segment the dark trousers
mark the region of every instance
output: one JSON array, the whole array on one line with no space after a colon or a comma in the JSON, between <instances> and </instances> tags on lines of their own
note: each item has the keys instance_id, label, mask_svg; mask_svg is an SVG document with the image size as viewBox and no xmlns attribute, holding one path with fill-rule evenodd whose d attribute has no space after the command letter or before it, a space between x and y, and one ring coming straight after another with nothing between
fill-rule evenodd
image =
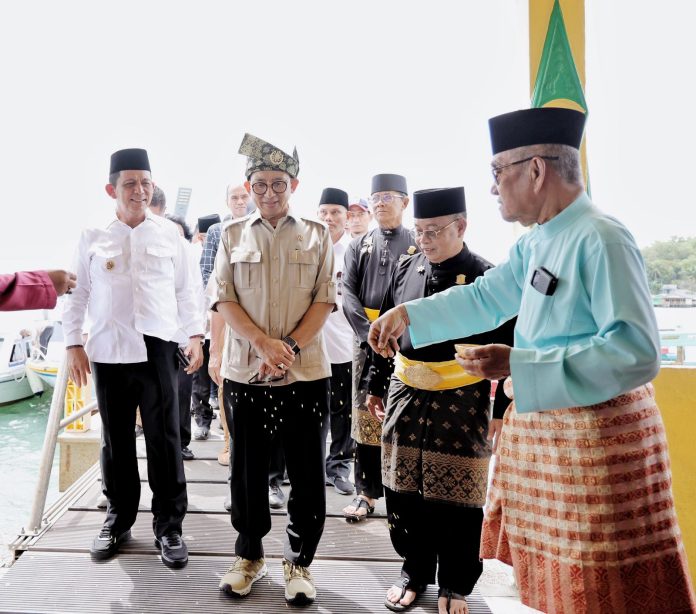
<instances>
[{"instance_id":1,"label":"dark trousers","mask_svg":"<svg viewBox=\"0 0 696 614\"><path fill-rule=\"evenodd\" d=\"M402 576L408 577L413 585L434 584L436 568L438 585L464 595L470 594L482 572L483 568L479 553L483 512L481 508L459 506L448 503L426 500L418 494L401 493L385 488L390 537L395 550L403 559Z\"/></svg>"},{"instance_id":2,"label":"dark trousers","mask_svg":"<svg viewBox=\"0 0 696 614\"><path fill-rule=\"evenodd\" d=\"M276 433L271 442L270 453L270 460L268 480L268 484L280 486L285 479L286 473L286 467L282 442L279 433Z\"/></svg>"},{"instance_id":3,"label":"dark trousers","mask_svg":"<svg viewBox=\"0 0 696 614\"><path fill-rule=\"evenodd\" d=\"M355 456L355 483L357 494L362 494L373 499L377 499L383 496L383 489L381 471L381 446L364 445L357 442Z\"/></svg>"},{"instance_id":4,"label":"dark trousers","mask_svg":"<svg viewBox=\"0 0 696 614\"><path fill-rule=\"evenodd\" d=\"M223 389L226 414L231 437L230 471L231 515L232 524L239 534L235 546L236 555L253 560L263 557L262 538L270 531L271 523L268 496L270 458L273 438L278 436L281 442L291 486L287 507L289 519L284 554L287 560L301 566L308 566L312 561L324 527L326 502L324 476L325 442L322 436L328 415L329 379L272 387L241 384L225 379Z\"/></svg>"},{"instance_id":5,"label":"dark trousers","mask_svg":"<svg viewBox=\"0 0 696 614\"><path fill-rule=\"evenodd\" d=\"M351 436L352 373L352 362L331 365L332 375L330 382L330 420L331 442L329 452L326 459L326 475L331 481L339 477L348 480L350 473L350 463L353 457L355 447L355 443Z\"/></svg>"},{"instance_id":6,"label":"dark trousers","mask_svg":"<svg viewBox=\"0 0 696 614\"><path fill-rule=\"evenodd\" d=\"M201 366L193 375L193 380L191 400L191 412L195 418L197 426L204 426L210 428L213 416L213 411L209 403L211 388L211 379L208 372L208 368L210 355L210 340L206 339L203 345L203 362Z\"/></svg>"},{"instance_id":7,"label":"dark trousers","mask_svg":"<svg viewBox=\"0 0 696 614\"><path fill-rule=\"evenodd\" d=\"M176 344L145 335L148 360L142 363L120 364L93 363L92 368L102 425L101 465L104 491L108 501L105 525L120 533L130 528L135 523L140 497L140 485L134 432L136 408L140 408L146 446L149 485L153 493L152 506L154 532L158 538L172 531L181 533L183 519L187 509L187 492L181 453L180 426L177 389Z\"/></svg>"},{"instance_id":8,"label":"dark trousers","mask_svg":"<svg viewBox=\"0 0 696 614\"><path fill-rule=\"evenodd\" d=\"M181 448L188 447L191 441L191 404L193 375L186 373L183 368L178 368L178 402L179 408L180 430Z\"/></svg>"}]
</instances>

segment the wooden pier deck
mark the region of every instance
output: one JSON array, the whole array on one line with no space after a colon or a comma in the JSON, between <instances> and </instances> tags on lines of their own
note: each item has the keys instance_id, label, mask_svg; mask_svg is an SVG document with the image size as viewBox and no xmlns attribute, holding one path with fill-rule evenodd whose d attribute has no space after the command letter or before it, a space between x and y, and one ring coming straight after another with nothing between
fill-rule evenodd
<instances>
[{"instance_id":1,"label":"wooden pier deck","mask_svg":"<svg viewBox=\"0 0 696 614\"><path fill-rule=\"evenodd\" d=\"M104 511L96 507L101 488L98 466L92 467L76 487L67 492L47 531L21 545L25 550L14 565L0 576L0 613L101 613L107 612L188 613L249 612L269 614L296 609L309 612L351 614L388 611L383 605L386 590L399 576L401 563L389 540L384 503L380 502L373 517L359 524L346 524L340 510L351 500L327 487L327 517L323 537L311 569L316 581L318 596L314 604L301 608L293 608L285 603L281 563L286 521L285 509L272 512L273 525L264 542L269 575L255 584L251 594L243 599L234 599L218 590L219 580L233 559L235 533L224 505L227 489L227 468L218 464L216 458L222 443L216 434L214 439L191 444L197 459L184 463L188 484L189 510L183 526L185 539L189 549L189 563L184 569L172 570L163 565L154 546L149 507L151 493L147 485L144 442L138 441L142 487L141 510L132 531L133 537L112 560L101 562L92 561L89 554L90 544L103 523ZM471 614L532 611L509 599L497 600L502 605L491 610L477 588L469 599ZM427 593L410 612L421 614L438 612L436 587L430 587Z\"/></svg>"}]
</instances>

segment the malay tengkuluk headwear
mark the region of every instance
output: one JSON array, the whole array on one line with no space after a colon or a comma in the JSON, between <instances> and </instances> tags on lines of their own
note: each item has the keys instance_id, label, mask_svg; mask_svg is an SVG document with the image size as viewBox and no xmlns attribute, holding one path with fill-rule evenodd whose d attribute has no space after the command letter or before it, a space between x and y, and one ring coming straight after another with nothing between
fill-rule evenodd
<instances>
[{"instance_id":1,"label":"malay tengkuluk headwear","mask_svg":"<svg viewBox=\"0 0 696 614\"><path fill-rule=\"evenodd\" d=\"M415 191L413 194L413 216L417 219L426 219L455 214L466 213L466 208L464 187L453 187L449 188L430 189Z\"/></svg>"},{"instance_id":2,"label":"malay tengkuluk headwear","mask_svg":"<svg viewBox=\"0 0 696 614\"><path fill-rule=\"evenodd\" d=\"M109 175L125 170L142 170L151 171L147 151L139 148L131 148L117 151L111 155L110 170Z\"/></svg>"},{"instance_id":3,"label":"malay tengkuluk headwear","mask_svg":"<svg viewBox=\"0 0 696 614\"><path fill-rule=\"evenodd\" d=\"M240 146L238 153L247 156L246 177L248 180L254 172L261 171L276 170L288 173L292 178L296 178L299 173L299 160L296 148L293 151L292 157L277 147L261 139L250 134L246 133Z\"/></svg>"},{"instance_id":4,"label":"malay tengkuluk headwear","mask_svg":"<svg viewBox=\"0 0 696 614\"><path fill-rule=\"evenodd\" d=\"M348 209L349 203L348 194L343 190L335 188L325 188L322 192L319 205L337 205L342 206Z\"/></svg>"},{"instance_id":5,"label":"malay tengkuluk headwear","mask_svg":"<svg viewBox=\"0 0 696 614\"><path fill-rule=\"evenodd\" d=\"M205 234L212 225L221 222L219 214L212 214L198 218L198 232Z\"/></svg>"},{"instance_id":6,"label":"malay tengkuluk headwear","mask_svg":"<svg viewBox=\"0 0 696 614\"><path fill-rule=\"evenodd\" d=\"M489 120L489 126L493 155L520 147L542 144L559 144L566 145L579 149L581 144L586 117L583 113L574 110L562 108L544 107L516 111L494 117Z\"/></svg>"},{"instance_id":7,"label":"malay tengkuluk headwear","mask_svg":"<svg viewBox=\"0 0 696 614\"><path fill-rule=\"evenodd\" d=\"M406 178L400 175L394 174L377 174L372 179L371 195L378 192L393 191L400 192L404 194L408 194Z\"/></svg>"}]
</instances>

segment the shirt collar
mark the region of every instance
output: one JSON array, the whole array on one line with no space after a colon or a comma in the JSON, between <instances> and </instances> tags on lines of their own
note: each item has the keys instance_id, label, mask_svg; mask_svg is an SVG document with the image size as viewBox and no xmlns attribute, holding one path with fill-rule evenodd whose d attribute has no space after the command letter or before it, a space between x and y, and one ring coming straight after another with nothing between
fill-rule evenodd
<instances>
[{"instance_id":1,"label":"shirt collar","mask_svg":"<svg viewBox=\"0 0 696 614\"><path fill-rule=\"evenodd\" d=\"M378 230L381 235L384 236L390 237L399 235L401 232L403 227L404 226L400 225L395 228L391 229L383 229L380 227L378 227Z\"/></svg>"},{"instance_id":2,"label":"shirt collar","mask_svg":"<svg viewBox=\"0 0 696 614\"><path fill-rule=\"evenodd\" d=\"M145 220L141 223L154 223L159 226L163 225L165 221L169 221L165 217L161 216L157 216L151 213L150 209L148 208L145 213ZM109 229L115 225L121 225L127 228L131 229L128 225L124 223L115 214L111 221L107 224L106 228Z\"/></svg>"},{"instance_id":3,"label":"shirt collar","mask_svg":"<svg viewBox=\"0 0 696 614\"><path fill-rule=\"evenodd\" d=\"M590 210L592 204L587 194L583 191L578 198L557 215L547 222L537 226L537 234L542 239L548 239L554 237L564 229L576 221Z\"/></svg>"},{"instance_id":4,"label":"shirt collar","mask_svg":"<svg viewBox=\"0 0 696 614\"><path fill-rule=\"evenodd\" d=\"M249 215L249 220L252 225L259 221L262 221L263 219L260 213L259 208L256 208L254 212ZM294 213L292 207L289 207L287 212L285 218L280 218L279 222L285 219L291 219L294 221L298 218Z\"/></svg>"}]
</instances>

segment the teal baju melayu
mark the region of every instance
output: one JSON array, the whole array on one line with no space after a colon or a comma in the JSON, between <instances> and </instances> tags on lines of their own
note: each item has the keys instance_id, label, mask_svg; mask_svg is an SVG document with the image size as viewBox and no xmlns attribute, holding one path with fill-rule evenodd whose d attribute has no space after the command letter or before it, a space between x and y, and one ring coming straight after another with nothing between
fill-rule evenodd
<instances>
[{"instance_id":1,"label":"teal baju melayu","mask_svg":"<svg viewBox=\"0 0 696 614\"><path fill-rule=\"evenodd\" d=\"M433 296L406 303L414 348L493 329L516 315L515 346L511 351L510 364L517 413L591 405L605 401L652 380L659 369L660 354L658 330L641 254L630 232L617 220L599 211L584 192L568 207L545 224L536 227L522 237L510 250L509 261L490 270L471 285L457 286ZM532 276L538 267L544 267L559 279L553 295L546 296L530 285Z\"/></svg>"}]
</instances>

